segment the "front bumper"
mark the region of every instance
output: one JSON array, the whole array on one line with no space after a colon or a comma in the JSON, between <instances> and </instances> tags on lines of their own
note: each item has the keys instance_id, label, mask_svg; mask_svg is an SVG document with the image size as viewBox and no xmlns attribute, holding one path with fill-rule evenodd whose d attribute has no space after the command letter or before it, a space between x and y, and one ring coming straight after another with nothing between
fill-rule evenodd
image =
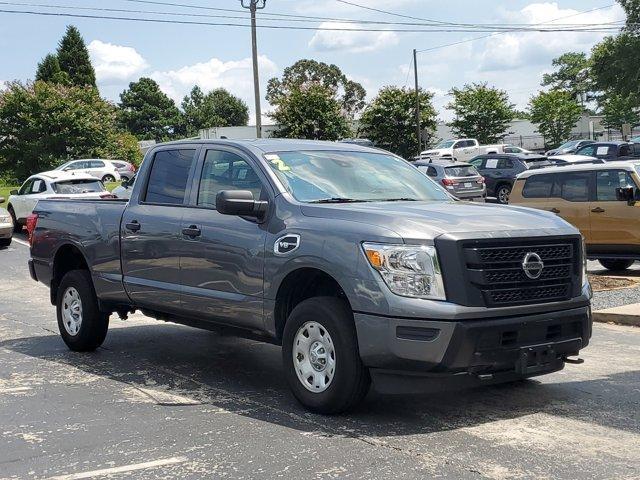
<instances>
[{"instance_id":1,"label":"front bumper","mask_svg":"<svg viewBox=\"0 0 640 480\"><path fill-rule=\"evenodd\" d=\"M577 355L579 350L587 346L591 335L592 323L590 306L523 316L457 321L392 318L360 313L354 315L358 338L360 355L365 365L369 367L377 389L386 393L404 393L421 392L444 388L501 382L548 373L562 369L566 357Z\"/></svg>"}]
</instances>

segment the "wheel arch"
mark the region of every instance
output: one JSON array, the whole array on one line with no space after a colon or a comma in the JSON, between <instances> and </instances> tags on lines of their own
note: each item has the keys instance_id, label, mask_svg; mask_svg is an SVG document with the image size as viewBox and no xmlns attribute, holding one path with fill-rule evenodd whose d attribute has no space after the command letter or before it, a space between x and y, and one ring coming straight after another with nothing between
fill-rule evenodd
<instances>
[{"instance_id":1,"label":"wheel arch","mask_svg":"<svg viewBox=\"0 0 640 480\"><path fill-rule=\"evenodd\" d=\"M85 270L92 273L85 255L79 247L72 243L64 243L58 247L54 255L52 265L52 272L50 289L51 303L55 305L59 284L65 274L72 270Z\"/></svg>"}]
</instances>

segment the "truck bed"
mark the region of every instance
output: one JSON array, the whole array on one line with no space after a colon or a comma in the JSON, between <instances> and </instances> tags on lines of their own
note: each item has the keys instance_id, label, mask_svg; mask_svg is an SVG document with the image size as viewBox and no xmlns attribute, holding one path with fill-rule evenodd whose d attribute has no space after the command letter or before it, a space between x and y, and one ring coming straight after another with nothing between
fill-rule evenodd
<instances>
[{"instance_id":1,"label":"truck bed","mask_svg":"<svg viewBox=\"0 0 640 480\"><path fill-rule=\"evenodd\" d=\"M51 269L55 254L62 254L60 246L69 243L76 245L86 256L85 260L91 272L96 290L100 291L102 300L118 302L129 302L123 286L120 256L120 223L127 201L123 199L85 199L81 200L63 199L40 200L34 210L39 217L31 254L33 259L35 273L40 281L49 284L53 273Z\"/></svg>"}]
</instances>

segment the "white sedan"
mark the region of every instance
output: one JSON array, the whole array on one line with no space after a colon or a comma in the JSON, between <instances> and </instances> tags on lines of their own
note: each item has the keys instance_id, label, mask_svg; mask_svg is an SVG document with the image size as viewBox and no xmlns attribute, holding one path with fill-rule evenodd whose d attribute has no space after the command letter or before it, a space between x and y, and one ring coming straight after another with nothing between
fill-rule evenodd
<instances>
[{"instance_id":1,"label":"white sedan","mask_svg":"<svg viewBox=\"0 0 640 480\"><path fill-rule=\"evenodd\" d=\"M105 188L101 181L88 174L67 172L54 170L54 171L45 172L29 177L18 190L13 190L8 200L7 210L12 218L15 231L19 232L25 224L27 216L32 213L39 199L49 198L114 198Z\"/></svg>"},{"instance_id":2,"label":"white sedan","mask_svg":"<svg viewBox=\"0 0 640 480\"><path fill-rule=\"evenodd\" d=\"M79 160L73 160L65 163L54 169L57 171L84 173L100 179L105 183L118 181L122 178L117 167L110 160L98 159L81 159Z\"/></svg>"}]
</instances>

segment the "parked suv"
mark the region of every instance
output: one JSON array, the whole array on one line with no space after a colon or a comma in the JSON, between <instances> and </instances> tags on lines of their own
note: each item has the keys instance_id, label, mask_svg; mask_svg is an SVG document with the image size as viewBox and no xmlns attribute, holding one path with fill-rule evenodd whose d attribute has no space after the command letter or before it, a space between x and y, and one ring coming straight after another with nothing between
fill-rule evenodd
<instances>
[{"instance_id":1,"label":"parked suv","mask_svg":"<svg viewBox=\"0 0 640 480\"><path fill-rule=\"evenodd\" d=\"M518 178L511 195L511 204L536 208L553 212L579 228L585 239L588 257L599 260L603 267L612 270L624 270L640 259L640 161L596 164L571 165L523 172Z\"/></svg>"},{"instance_id":2,"label":"parked suv","mask_svg":"<svg viewBox=\"0 0 640 480\"><path fill-rule=\"evenodd\" d=\"M579 139L577 140L571 140L564 143L558 147L554 149L547 151L546 154L548 156L552 156L566 154L572 154L582 147L589 144L594 143L594 140Z\"/></svg>"},{"instance_id":3,"label":"parked suv","mask_svg":"<svg viewBox=\"0 0 640 480\"><path fill-rule=\"evenodd\" d=\"M121 176L116 167L110 160L96 159L83 159L81 160L75 160L64 163L55 169L56 170L67 172L75 172L88 174L99 179L104 183L119 181Z\"/></svg>"},{"instance_id":4,"label":"parked suv","mask_svg":"<svg viewBox=\"0 0 640 480\"><path fill-rule=\"evenodd\" d=\"M528 154L490 154L478 156L468 162L474 166L484 178L486 183L486 195L489 197L494 197L502 204L508 204L511 190L517 175L522 172L530 168L552 164L545 156Z\"/></svg>"},{"instance_id":5,"label":"parked suv","mask_svg":"<svg viewBox=\"0 0 640 480\"><path fill-rule=\"evenodd\" d=\"M413 165L435 181L443 186L450 193L456 197L463 200L478 201L485 201L486 193L486 188L484 179L479 173L474 166L466 163L447 164L433 163L426 161L417 161Z\"/></svg>"}]
</instances>

